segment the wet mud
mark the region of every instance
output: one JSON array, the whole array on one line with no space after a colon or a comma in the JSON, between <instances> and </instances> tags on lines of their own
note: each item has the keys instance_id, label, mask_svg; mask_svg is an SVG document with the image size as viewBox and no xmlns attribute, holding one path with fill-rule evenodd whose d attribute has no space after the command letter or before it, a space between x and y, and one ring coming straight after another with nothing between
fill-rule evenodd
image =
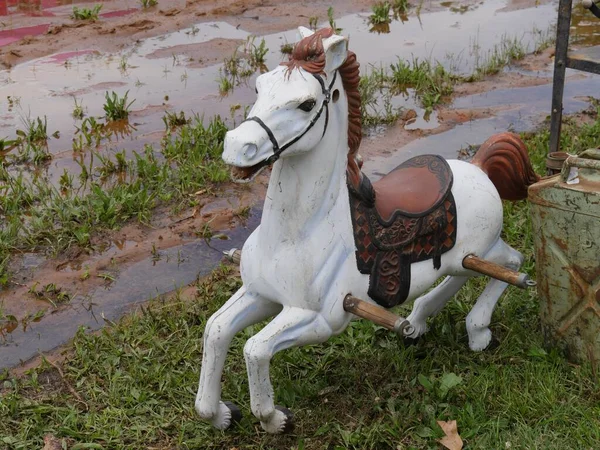
<instances>
[{"instance_id":1,"label":"wet mud","mask_svg":"<svg viewBox=\"0 0 600 450\"><path fill-rule=\"evenodd\" d=\"M259 1L186 1L161 2L160 7L147 11L136 10L137 2L104 1L102 21L80 25L69 19L72 1L55 1L32 12L10 8L5 15L9 25L0 31L0 58L8 68L0 72L0 99L19 98L18 106L0 103L0 135L10 137L22 124L23 117L48 117L49 134L59 130L60 138L48 141L53 160L45 169L47 178L56 181L65 169L75 175L79 169L70 143L79 122L71 117L75 98L83 105L87 117L100 117L106 91L127 92L135 101L127 130L96 150L105 153L126 150L128 157L148 144L157 144L164 135L163 115L166 111L228 116L230 126L242 119L243 108L254 100L253 76L227 96L220 96L217 83L223 59L231 56L251 35L258 35L257 42L264 38L267 47L266 66L272 68L285 58L279 46L295 41L295 26L308 24L309 18L316 15L324 25L328 5L336 10L336 23L350 39L351 49L357 53L363 72L395 62L398 57L436 60L455 73L470 74L502 39L517 37L530 52L537 46L538 30L549 30L556 19L556 4L549 2L491 0L480 4L425 2L419 19L412 14L404 21L391 22L388 33L372 33L368 21L370 1L296 2L273 1L266 7ZM53 259L30 253L16 259L15 284L0 294L4 316L15 317L0 324L0 368L11 367L67 342L81 326L92 331L112 322L141 303L181 287L210 272L223 259L220 251L240 246L260 221L260 208L268 179L265 173L249 188L222 185L213 194L200 194L200 207L172 216L168 210L157 214L150 227L133 224L114 234L96 237L94 254L69 253ZM457 85L453 99L428 117L411 94L393 97L393 104L415 112L409 119L370 131L364 139L360 151L365 159L364 172L376 179L406 159L417 154L436 153L452 158L469 145L479 144L496 131L530 131L541 124L550 111L553 53L551 47L479 82ZM573 113L588 108L587 97L600 91L600 77L570 73L565 92L565 113ZM599 29L582 12L574 15L575 45L600 45ZM71 301L54 305L32 293L32 287L51 283L72 295ZM47 27L43 32L24 34L23 27ZM214 238L201 238L208 225Z\"/></svg>"}]
</instances>

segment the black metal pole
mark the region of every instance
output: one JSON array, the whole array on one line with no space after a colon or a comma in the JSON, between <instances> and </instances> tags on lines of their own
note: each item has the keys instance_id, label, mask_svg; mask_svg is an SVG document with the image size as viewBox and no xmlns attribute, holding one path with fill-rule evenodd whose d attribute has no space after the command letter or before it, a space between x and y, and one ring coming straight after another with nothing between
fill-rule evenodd
<instances>
[{"instance_id":1,"label":"black metal pole","mask_svg":"<svg viewBox=\"0 0 600 450\"><path fill-rule=\"evenodd\" d=\"M550 143L549 152L555 152L559 151L562 115L564 88L569 37L571 18L572 0L560 0L559 4L557 24L557 31L555 55L551 117Z\"/></svg>"}]
</instances>

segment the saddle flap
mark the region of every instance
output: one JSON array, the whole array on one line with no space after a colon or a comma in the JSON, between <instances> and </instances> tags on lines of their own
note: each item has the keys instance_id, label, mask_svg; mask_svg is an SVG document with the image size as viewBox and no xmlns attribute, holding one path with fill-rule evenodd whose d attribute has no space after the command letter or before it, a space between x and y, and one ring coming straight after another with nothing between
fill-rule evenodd
<instances>
[{"instance_id":1,"label":"saddle flap","mask_svg":"<svg viewBox=\"0 0 600 450\"><path fill-rule=\"evenodd\" d=\"M409 159L372 185L375 191L375 208L383 221L389 222L397 212L405 216L422 217L438 207L446 197L451 188L453 179L451 170L445 159L437 155L423 155Z\"/></svg>"}]
</instances>

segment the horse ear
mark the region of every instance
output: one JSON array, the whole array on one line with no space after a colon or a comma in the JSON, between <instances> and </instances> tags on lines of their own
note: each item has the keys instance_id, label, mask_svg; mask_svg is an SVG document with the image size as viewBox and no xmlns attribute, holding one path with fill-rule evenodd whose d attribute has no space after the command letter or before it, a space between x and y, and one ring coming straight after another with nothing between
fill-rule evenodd
<instances>
[{"instance_id":1,"label":"horse ear","mask_svg":"<svg viewBox=\"0 0 600 450\"><path fill-rule=\"evenodd\" d=\"M314 34L314 31L310 29L303 26L299 26L298 29L298 41L299 41L305 38Z\"/></svg>"},{"instance_id":2,"label":"horse ear","mask_svg":"<svg viewBox=\"0 0 600 450\"><path fill-rule=\"evenodd\" d=\"M346 37L335 34L323 40L323 45L326 56L326 60L325 73L331 73L338 69L346 60L348 51L348 41Z\"/></svg>"}]
</instances>

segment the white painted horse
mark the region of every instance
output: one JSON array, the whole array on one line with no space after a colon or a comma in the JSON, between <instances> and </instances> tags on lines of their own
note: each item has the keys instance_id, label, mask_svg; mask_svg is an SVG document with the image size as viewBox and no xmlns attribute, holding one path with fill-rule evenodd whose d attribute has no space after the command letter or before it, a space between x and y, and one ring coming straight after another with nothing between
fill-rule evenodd
<instances>
[{"instance_id":1,"label":"white painted horse","mask_svg":"<svg viewBox=\"0 0 600 450\"><path fill-rule=\"evenodd\" d=\"M300 27L301 39L288 62L258 77L256 84L258 97L246 121L226 135L223 157L225 162L235 167L238 179L249 182L262 168L273 165L261 223L244 244L241 262L242 287L208 320L204 336L204 351L198 392L195 407L200 416L222 430L239 418L239 408L221 400L221 377L230 342L236 333L253 324L275 316L262 330L247 341L244 352L248 372L252 411L268 433L288 432L292 425L291 411L276 405L269 374L270 359L279 351L296 346L321 343L344 331L354 316L343 309L343 300L347 294L373 301L369 296L370 276L358 270L350 200L349 186L357 187L364 178L358 166L356 153L360 142L360 106L358 66L355 55L347 50L347 40L327 29L316 32ZM417 299L408 319L414 328L411 338L417 338L426 331L426 319L439 311L475 273L462 267L463 258L470 253L516 270L522 265L523 256L500 239L503 217L501 198L523 198L528 185L535 181L527 155L517 137L505 133L502 138L485 144L472 163L450 160L448 164L453 180L450 190L455 202L456 228L453 247L437 257L438 265L425 261L410 264L410 277L406 300ZM495 304L508 285L492 278L466 319L470 349L483 350L490 343L491 333L488 327ZM440 276L448 276L436 288L423 295Z\"/></svg>"}]
</instances>

